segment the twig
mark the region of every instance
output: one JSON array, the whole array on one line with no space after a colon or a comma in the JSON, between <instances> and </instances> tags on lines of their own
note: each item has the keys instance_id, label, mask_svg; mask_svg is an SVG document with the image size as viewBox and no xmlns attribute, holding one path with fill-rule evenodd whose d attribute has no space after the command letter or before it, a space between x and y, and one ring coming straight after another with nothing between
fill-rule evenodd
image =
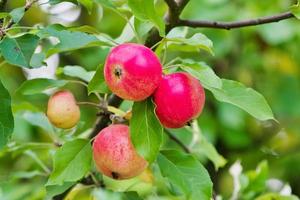
<instances>
[{"instance_id":1,"label":"twig","mask_svg":"<svg viewBox=\"0 0 300 200\"><path fill-rule=\"evenodd\" d=\"M179 145L186 153L191 153L191 152L187 146L180 140L169 131L170 130L165 129L165 133L169 136L169 138Z\"/></svg>"},{"instance_id":2,"label":"twig","mask_svg":"<svg viewBox=\"0 0 300 200\"><path fill-rule=\"evenodd\" d=\"M101 109L101 105L96 103L90 102L77 102L77 105L87 105L96 107L100 109Z\"/></svg>"},{"instance_id":3,"label":"twig","mask_svg":"<svg viewBox=\"0 0 300 200\"><path fill-rule=\"evenodd\" d=\"M25 12L29 10L32 6L34 3L38 2L38 0L33 0L31 1L25 1L27 2L24 9L25 9ZM13 20L11 19L7 26L4 28L6 30L12 27L14 24ZM2 33L1 37L3 38L6 34L7 33L3 32ZM4 29L2 28L1 28L2 30Z\"/></svg>"},{"instance_id":4,"label":"twig","mask_svg":"<svg viewBox=\"0 0 300 200\"><path fill-rule=\"evenodd\" d=\"M220 22L216 21L200 20L192 20L180 19L178 23L178 26L186 26L196 28L209 28L224 29L229 30L231 29L258 25L270 23L279 22L279 21L295 17L291 12L287 12L279 14L276 15L263 17L255 19L245 20L233 22Z\"/></svg>"}]
</instances>

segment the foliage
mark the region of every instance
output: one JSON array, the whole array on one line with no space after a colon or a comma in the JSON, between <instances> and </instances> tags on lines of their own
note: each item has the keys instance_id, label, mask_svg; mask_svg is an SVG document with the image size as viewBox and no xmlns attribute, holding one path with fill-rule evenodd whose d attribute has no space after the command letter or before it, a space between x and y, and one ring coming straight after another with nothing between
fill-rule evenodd
<instances>
[{"instance_id":1,"label":"foliage","mask_svg":"<svg viewBox=\"0 0 300 200\"><path fill-rule=\"evenodd\" d=\"M300 165L299 154L300 137L299 132L300 88L298 46L300 40L299 21L293 20L229 32L219 30L195 29L188 27L175 27L176 21L167 21L166 13L172 14L168 9L167 1L115 0L52 0L45 2L11 0L0 12L1 23L0 106L0 199L49 199L53 198L78 199L150 199L195 199L209 200L215 197L219 199L296 200L300 194L298 170ZM179 129L163 129L155 114L155 105L150 98L141 102L123 101L120 106L116 103L107 106L111 93L104 80L103 69L106 57L111 48L125 42L141 43L149 46L157 54L164 66L163 70L166 74L178 71L188 72L198 79L206 90L207 99L204 113L189 126ZM138 153L151 164L140 176L124 181L112 180L98 172L93 165L91 144L94 136L95 123L105 119L105 126L122 118L130 125L131 139ZM295 6L292 1L228 1L190 0L182 12L181 17L189 19L236 20L269 14L290 8L295 17L299 18L299 2ZM45 115L46 104L50 94L59 89L70 89L82 104L80 123L72 129L64 130L53 127ZM60 14L54 13L56 7L61 9L65 6L72 9ZM27 73L37 74L35 79L27 79ZM66 19L76 15L75 20ZM85 105L97 105L92 108Z\"/></svg>"}]
</instances>

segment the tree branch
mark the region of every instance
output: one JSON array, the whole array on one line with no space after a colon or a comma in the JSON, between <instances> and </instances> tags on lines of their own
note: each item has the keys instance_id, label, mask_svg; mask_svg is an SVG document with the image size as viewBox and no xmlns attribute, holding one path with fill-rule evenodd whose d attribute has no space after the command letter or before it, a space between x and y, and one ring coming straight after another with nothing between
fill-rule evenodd
<instances>
[{"instance_id":1,"label":"tree branch","mask_svg":"<svg viewBox=\"0 0 300 200\"><path fill-rule=\"evenodd\" d=\"M95 137L101 130L107 126L110 121L110 114L105 112L99 117L99 118L94 128L90 137L91 138ZM109 97L108 101L108 105L116 107L119 107L123 100L117 96L113 94Z\"/></svg>"},{"instance_id":2,"label":"tree branch","mask_svg":"<svg viewBox=\"0 0 300 200\"><path fill-rule=\"evenodd\" d=\"M192 20L180 19L178 23L178 26L187 26L195 28L209 28L224 29L228 30L236 28L259 25L264 24L276 22L287 19L295 17L291 12L287 12L276 15L247 20L232 22L220 22L216 21L200 20Z\"/></svg>"},{"instance_id":3,"label":"tree branch","mask_svg":"<svg viewBox=\"0 0 300 200\"><path fill-rule=\"evenodd\" d=\"M15 24L12 19L11 19L6 27L1 27L0 32L1 39L6 35L6 31L5 30L10 28ZM33 0L31 1L25 1L27 2L24 9L25 9L25 12L29 10L32 6L35 3L39 1L37 0ZM5 6L6 0L2 1L4 2L4 6Z\"/></svg>"}]
</instances>

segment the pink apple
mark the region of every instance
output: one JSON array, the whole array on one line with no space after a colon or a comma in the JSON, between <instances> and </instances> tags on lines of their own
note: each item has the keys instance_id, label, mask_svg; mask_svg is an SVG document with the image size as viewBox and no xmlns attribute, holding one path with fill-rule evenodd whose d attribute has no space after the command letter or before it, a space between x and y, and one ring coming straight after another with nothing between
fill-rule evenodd
<instances>
[{"instance_id":1,"label":"pink apple","mask_svg":"<svg viewBox=\"0 0 300 200\"><path fill-rule=\"evenodd\" d=\"M127 44L122 44L112 49L107 58L104 69L104 74L105 80L110 90L118 96L126 100L139 101L143 100L150 96L155 90L158 86L161 80L162 72L162 66L159 60L155 54L148 48L142 45L130 43L125 43Z\"/></svg>"},{"instance_id":2,"label":"pink apple","mask_svg":"<svg viewBox=\"0 0 300 200\"><path fill-rule=\"evenodd\" d=\"M205 93L203 88L198 80L189 74L184 72L179 72L164 76L159 86L154 94L154 101L156 105L156 114L160 121L163 126L169 128L179 128L184 126L191 120L198 117L202 111L205 101Z\"/></svg>"},{"instance_id":3,"label":"pink apple","mask_svg":"<svg viewBox=\"0 0 300 200\"><path fill-rule=\"evenodd\" d=\"M134 177L142 173L146 169L148 162L137 153L130 139L129 127L125 125L119 125L111 125L105 128L97 135L93 144L93 155L96 165L97 169L105 175L111 177L115 179L126 179Z\"/></svg>"}]
</instances>

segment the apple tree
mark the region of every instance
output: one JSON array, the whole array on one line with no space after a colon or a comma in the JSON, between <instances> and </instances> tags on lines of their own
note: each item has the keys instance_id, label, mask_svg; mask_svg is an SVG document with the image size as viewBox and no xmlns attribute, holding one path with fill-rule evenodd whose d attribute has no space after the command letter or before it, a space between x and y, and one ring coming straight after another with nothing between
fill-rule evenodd
<instances>
[{"instance_id":1,"label":"apple tree","mask_svg":"<svg viewBox=\"0 0 300 200\"><path fill-rule=\"evenodd\" d=\"M236 78L226 75L215 67L212 59L216 56L222 57L221 51L215 51L213 43L223 50L227 44L204 30L209 29L214 32L223 31L232 35L231 29L252 28L281 21L296 21L300 16L299 2L283 3L288 11L246 20L228 21L200 20L188 17L190 13L202 17L209 15L199 13L191 5L199 6L208 1L190 0L62 0L0 0L0 50L1 54L0 79L0 199L7 199L131 199L175 199L201 200L220 199L295 200L300 198L285 190L273 190L267 187L269 169L267 161L257 157L254 167L243 171L239 158L227 158L227 154L203 131L208 123L215 123L215 114L219 112L216 104L227 105L237 112L226 112L225 119L246 123L241 116L247 116L261 128L265 122L279 127L282 122L275 117L263 91L259 92ZM230 195L224 194L219 190L218 181L222 170L233 176L228 187ZM282 30L276 30L272 32L274 39ZM238 135L232 135L227 141L234 141ZM219 14L209 9L210 15ZM225 1L226 6L235 2ZM205 121L210 116L213 120ZM248 62L256 62L250 58Z\"/></svg>"}]
</instances>

